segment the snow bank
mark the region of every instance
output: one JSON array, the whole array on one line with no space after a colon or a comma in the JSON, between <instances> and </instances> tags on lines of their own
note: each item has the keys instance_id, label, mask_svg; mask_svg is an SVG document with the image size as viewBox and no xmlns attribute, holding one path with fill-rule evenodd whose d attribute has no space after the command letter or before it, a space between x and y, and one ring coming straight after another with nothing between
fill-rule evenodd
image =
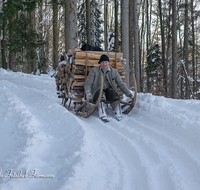
<instances>
[{"instance_id":1,"label":"snow bank","mask_svg":"<svg viewBox=\"0 0 200 190\"><path fill-rule=\"evenodd\" d=\"M112 190L121 189L130 190L134 189L143 190L147 190L151 189L158 190L198 190L200 186L200 182L199 178L200 174L200 139L199 135L200 131L200 101L194 100L181 100L167 99L163 97L154 96L150 94L138 94L135 107L123 120L119 122L115 120L113 112L109 106L107 112L110 119L110 123L102 123L98 118L97 111L87 119L77 117L60 105L61 100L57 98L54 78L45 75L37 76L25 74L18 72L16 73L0 69L0 142L1 146L0 157L0 189L25 190L29 189L40 190L75 190L98 190L107 189Z\"/></svg>"}]
</instances>

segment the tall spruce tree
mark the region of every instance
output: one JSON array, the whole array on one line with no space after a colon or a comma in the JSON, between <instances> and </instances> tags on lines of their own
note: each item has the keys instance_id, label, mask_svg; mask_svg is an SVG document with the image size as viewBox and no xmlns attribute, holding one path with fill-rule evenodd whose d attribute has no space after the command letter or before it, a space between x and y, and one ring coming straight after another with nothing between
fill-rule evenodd
<instances>
[{"instance_id":1,"label":"tall spruce tree","mask_svg":"<svg viewBox=\"0 0 200 190\"><path fill-rule=\"evenodd\" d=\"M102 12L101 11L98 6L98 4L96 0L92 0L91 3L91 35L92 37L91 42L93 46L101 47L102 42L103 44L103 39L101 37L102 32L103 34L103 29L101 27L102 22L103 24L103 19L101 17Z\"/></svg>"},{"instance_id":2,"label":"tall spruce tree","mask_svg":"<svg viewBox=\"0 0 200 190\"><path fill-rule=\"evenodd\" d=\"M161 73L162 63L162 53L160 49L160 44L158 43L154 44L151 45L153 46L150 46L148 50L147 63L148 63L145 68L146 71L149 75L149 82L153 83L154 81L158 82L158 79L161 78L162 72ZM148 89L151 90L153 89Z\"/></svg>"},{"instance_id":3,"label":"tall spruce tree","mask_svg":"<svg viewBox=\"0 0 200 190\"><path fill-rule=\"evenodd\" d=\"M77 12L78 18L78 43L79 47L80 47L87 42L86 29L86 7L85 2L80 2L78 5L78 14Z\"/></svg>"},{"instance_id":4,"label":"tall spruce tree","mask_svg":"<svg viewBox=\"0 0 200 190\"><path fill-rule=\"evenodd\" d=\"M34 51L29 51L27 50L34 49L37 45L37 41L36 43L37 35L37 34L35 30L32 26L33 22L32 22L30 17L26 16L28 15L34 11L37 3L37 1L27 2L26 2L22 0L9 0L5 2L4 1L4 6L2 10L3 12L3 16L8 19L7 26L6 26L8 30L8 36L9 55L9 67L10 69L15 71L19 70L19 65L20 67L23 65L25 69L24 72L32 72L28 70L27 62L28 63L32 63L32 61L36 56L36 52Z\"/></svg>"},{"instance_id":5,"label":"tall spruce tree","mask_svg":"<svg viewBox=\"0 0 200 190\"><path fill-rule=\"evenodd\" d=\"M102 12L101 11L99 8L98 3L96 0L92 0L90 3L91 9L90 7L91 13L90 12L91 20L91 42L90 46L91 45L101 47L102 42L103 44L103 38L102 40L101 35L103 32L101 25L103 22L102 18L101 17ZM87 43L86 26L86 6L85 2L80 2L78 6L78 42L80 43L78 43L80 47L84 44Z\"/></svg>"}]
</instances>

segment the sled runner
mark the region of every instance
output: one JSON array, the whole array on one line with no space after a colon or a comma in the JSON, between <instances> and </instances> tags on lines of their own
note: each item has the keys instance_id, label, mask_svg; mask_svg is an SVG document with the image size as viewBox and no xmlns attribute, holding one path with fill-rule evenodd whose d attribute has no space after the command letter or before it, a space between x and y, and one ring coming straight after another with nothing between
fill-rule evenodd
<instances>
[{"instance_id":1,"label":"sled runner","mask_svg":"<svg viewBox=\"0 0 200 190\"><path fill-rule=\"evenodd\" d=\"M123 81L125 80L125 61L122 53L109 52L99 51L83 51L80 49L70 49L67 54L62 52L61 59L57 68L57 73L55 77L57 89L58 98L62 98L62 105L70 111L81 117L87 118L97 109L101 99L103 88L103 75L101 78L101 85L99 97L96 103L87 101L84 89L84 84L88 74L92 67L99 66L98 62L101 55L104 54L108 55L110 59L110 66L114 68L119 72L120 76ZM123 97L122 91L118 88L118 92L120 96L121 101L120 102L123 114L127 114L131 111L135 104L137 95L137 87L136 80L133 74L133 79L135 88L134 99L126 102L122 101ZM107 105L111 102L106 102Z\"/></svg>"}]
</instances>

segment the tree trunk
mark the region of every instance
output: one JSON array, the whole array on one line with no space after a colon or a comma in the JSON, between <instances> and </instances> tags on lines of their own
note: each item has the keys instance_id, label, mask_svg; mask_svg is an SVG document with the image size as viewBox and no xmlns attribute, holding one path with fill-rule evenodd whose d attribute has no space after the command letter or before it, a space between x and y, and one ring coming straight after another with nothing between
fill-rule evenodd
<instances>
[{"instance_id":1,"label":"tree trunk","mask_svg":"<svg viewBox=\"0 0 200 190\"><path fill-rule=\"evenodd\" d=\"M192 48L192 60L193 76L193 92L195 95L196 97L196 83L195 68L195 42L194 27L194 15L193 4L193 0L191 0L191 11L192 27L192 45L193 43Z\"/></svg>"},{"instance_id":2,"label":"tree trunk","mask_svg":"<svg viewBox=\"0 0 200 190\"><path fill-rule=\"evenodd\" d=\"M185 74L186 86L186 90L185 99L189 99L189 82L188 78L189 74L188 65L189 64L188 61L189 56L188 43L188 0L186 0L185 3L186 3L185 12L185 21L184 36L184 52L185 66L184 70Z\"/></svg>"},{"instance_id":3,"label":"tree trunk","mask_svg":"<svg viewBox=\"0 0 200 190\"><path fill-rule=\"evenodd\" d=\"M53 69L55 70L58 64L58 43L59 39L58 24L58 7L57 2L58 4L57 0L53 0Z\"/></svg>"},{"instance_id":4,"label":"tree trunk","mask_svg":"<svg viewBox=\"0 0 200 190\"><path fill-rule=\"evenodd\" d=\"M107 13L108 15L108 9L107 11L108 7L107 9L108 5L108 4L107 0L104 0L104 39L105 47L105 51L108 51L108 39L107 26L108 18Z\"/></svg>"},{"instance_id":5,"label":"tree trunk","mask_svg":"<svg viewBox=\"0 0 200 190\"><path fill-rule=\"evenodd\" d=\"M160 15L159 13L160 19L161 34L162 42L162 61L163 69L164 79L164 83L165 95L167 98L168 93L167 95L168 91L167 93L167 68L165 60L165 40L164 29L162 21L162 13L161 0L159 0L159 11Z\"/></svg>"},{"instance_id":6,"label":"tree trunk","mask_svg":"<svg viewBox=\"0 0 200 190\"><path fill-rule=\"evenodd\" d=\"M64 27L65 31L65 52L68 52L69 48L69 41L68 43L69 37L69 26L70 28L69 23L69 8L70 10L69 5L69 1L67 0L65 6L65 29Z\"/></svg>"},{"instance_id":7,"label":"tree trunk","mask_svg":"<svg viewBox=\"0 0 200 190\"><path fill-rule=\"evenodd\" d=\"M122 32L122 51L124 59L126 59L126 77L125 82L128 87L129 87L129 44L128 46L129 42L129 0L122 0L121 3L121 14L122 12L121 18L122 26L121 24L122 30L121 28Z\"/></svg>"},{"instance_id":8,"label":"tree trunk","mask_svg":"<svg viewBox=\"0 0 200 190\"><path fill-rule=\"evenodd\" d=\"M118 25L119 27L118 22L118 0L115 0L115 45L114 45L116 53L117 52L119 52L119 29Z\"/></svg>"},{"instance_id":9,"label":"tree trunk","mask_svg":"<svg viewBox=\"0 0 200 190\"><path fill-rule=\"evenodd\" d=\"M177 97L177 38L176 21L176 0L172 0L172 98L176 99Z\"/></svg>"},{"instance_id":10,"label":"tree trunk","mask_svg":"<svg viewBox=\"0 0 200 190\"><path fill-rule=\"evenodd\" d=\"M43 23L42 25L43 17L43 0L40 0L42 1L38 4L39 18L39 24L40 22L39 29L39 34L40 40L43 40ZM39 57L38 69L41 69L42 67L44 55L43 52L44 49L43 44L40 48Z\"/></svg>"},{"instance_id":11,"label":"tree trunk","mask_svg":"<svg viewBox=\"0 0 200 190\"><path fill-rule=\"evenodd\" d=\"M183 99L184 99L184 94L183 87L184 89L183 80L183 66L184 65L180 64L180 76L181 74L180 81L180 98ZM179 37L180 49L184 48L183 47L183 44L181 36L181 28L178 29L179 33ZM180 21L180 16L181 15L177 14L178 24ZM179 58L183 60L184 58L184 57L183 55L182 57Z\"/></svg>"},{"instance_id":12,"label":"tree trunk","mask_svg":"<svg viewBox=\"0 0 200 190\"><path fill-rule=\"evenodd\" d=\"M91 46L91 24L90 11L91 13L90 8L91 8L90 5L90 0L86 0L86 30L87 40L87 44L90 44Z\"/></svg>"},{"instance_id":13,"label":"tree trunk","mask_svg":"<svg viewBox=\"0 0 200 190\"><path fill-rule=\"evenodd\" d=\"M141 38L140 44L141 48L140 49L140 55L141 53L140 58L141 62L140 66L141 65L140 82L140 92L143 92L143 82L144 68L143 70L144 66L144 59L145 55L144 52L145 54L144 49L145 45L144 40L145 42L144 37L145 39L144 32L144 23L145 25L144 21L145 22L144 18L145 8L144 9L145 5L145 0L143 0L142 7L142 24L141 31L140 40Z\"/></svg>"},{"instance_id":14,"label":"tree trunk","mask_svg":"<svg viewBox=\"0 0 200 190\"><path fill-rule=\"evenodd\" d=\"M135 73L137 84L137 88L139 93L140 91L140 72L139 57L139 46L138 31L138 24L137 9L137 0L134 0L133 12L134 14L133 18L135 19L133 19L134 23L134 47L135 53L134 57L135 63Z\"/></svg>"},{"instance_id":15,"label":"tree trunk","mask_svg":"<svg viewBox=\"0 0 200 190\"><path fill-rule=\"evenodd\" d=\"M5 31L6 27L5 29L6 25L6 20L4 17L2 23L2 28L3 36L1 37L3 37L1 41L1 47L2 61L2 67L3 69L7 69L6 62L6 43L5 45L6 40ZM3 0L3 9L4 7L4 1L6 0Z\"/></svg>"},{"instance_id":16,"label":"tree trunk","mask_svg":"<svg viewBox=\"0 0 200 190\"><path fill-rule=\"evenodd\" d=\"M47 68L46 63L45 54L45 50L44 50L45 48L43 43L42 45L40 46L39 59L38 68L40 71L40 73L46 73ZM44 26L44 24L42 24L43 18L43 0L41 0L40 4L39 2L39 8L38 6L39 12L39 21L40 25L39 28L39 32L40 40L43 42Z\"/></svg>"},{"instance_id":17,"label":"tree trunk","mask_svg":"<svg viewBox=\"0 0 200 190\"><path fill-rule=\"evenodd\" d=\"M148 17L149 19L148 15L149 17L148 9L149 5L148 7L148 0L146 0L146 30L147 28L146 37L146 46L147 58L149 53L149 52L148 48L149 50L149 21ZM149 76L149 72L147 69L147 92L150 92L150 85ZM147 63L148 65L148 62Z\"/></svg>"},{"instance_id":18,"label":"tree trunk","mask_svg":"<svg viewBox=\"0 0 200 190\"><path fill-rule=\"evenodd\" d=\"M134 71L133 64L134 66L133 62L134 64L133 55L133 51L134 47L133 49L134 39L134 5L133 1L130 1L129 6L129 61L130 65L129 66L129 72L130 70L129 75L130 73L129 78L129 85L131 90L134 85L133 77L132 74L134 73L133 69Z\"/></svg>"},{"instance_id":19,"label":"tree trunk","mask_svg":"<svg viewBox=\"0 0 200 190\"><path fill-rule=\"evenodd\" d=\"M31 46L27 51L26 49L26 53L30 54L29 55L27 60L28 64L28 73L30 73L35 72L36 68L36 60L35 53L36 55L36 50L34 46ZM35 11L30 11L32 12L28 12L29 19L30 23L29 29L30 31L34 31L35 29ZM34 43L35 42L30 42L30 43ZM33 40L35 41L35 39Z\"/></svg>"},{"instance_id":20,"label":"tree trunk","mask_svg":"<svg viewBox=\"0 0 200 190\"><path fill-rule=\"evenodd\" d=\"M16 61L16 57L14 52L13 51L13 46L12 48L13 42L12 40L14 35L13 26L12 26L14 21L14 17L16 16L10 16L9 19L9 69L13 71L16 71L15 63ZM8 0L10 1L12 0Z\"/></svg>"},{"instance_id":21,"label":"tree trunk","mask_svg":"<svg viewBox=\"0 0 200 190\"><path fill-rule=\"evenodd\" d=\"M148 1L149 15L149 21L147 21L151 24L148 24L148 28L149 38L149 43L151 41L151 37L152 33L151 35L151 30L152 16L152 0L150 0L150 5ZM151 44L150 43L150 45L151 45Z\"/></svg>"},{"instance_id":22,"label":"tree trunk","mask_svg":"<svg viewBox=\"0 0 200 190\"><path fill-rule=\"evenodd\" d=\"M167 24L169 27L167 29L166 35L167 43L166 58L166 66L168 67L170 55L170 45L171 39L170 34L171 32L174 33L170 30L174 30L172 29L171 28L171 23L170 25L171 15L171 7L170 9L171 5L168 9L168 17ZM171 89L168 89L168 97L172 97L172 82L171 84ZM170 86L170 84L167 85Z\"/></svg>"},{"instance_id":23,"label":"tree trunk","mask_svg":"<svg viewBox=\"0 0 200 190\"><path fill-rule=\"evenodd\" d=\"M198 72L198 64L199 66L198 59L198 55L200 55L196 52L198 52L198 46L197 48L198 43L198 39L197 37L195 41L196 41L195 45L196 43L195 50L195 54L196 58L195 56L196 61L195 65L196 67L195 71L196 81L196 93L198 89L198 87L197 84L198 86L197 79L198 74L197 76ZM199 30L197 26L196 28L196 35L198 31ZM199 96L198 99L200 99Z\"/></svg>"},{"instance_id":24,"label":"tree trunk","mask_svg":"<svg viewBox=\"0 0 200 190\"><path fill-rule=\"evenodd\" d=\"M49 59L48 59L50 52L49 54L50 50L50 41L52 37L49 30L48 31L49 25L49 21L45 23L44 27L45 29L43 30L47 33L45 33L46 36L44 40L45 40L45 48L47 49L44 49L45 53L44 54L45 58L44 56L45 60L45 66L46 68L49 62ZM47 5L48 7L48 2L49 1L45 0L45 18L46 18L48 14L46 10Z\"/></svg>"},{"instance_id":25,"label":"tree trunk","mask_svg":"<svg viewBox=\"0 0 200 190\"><path fill-rule=\"evenodd\" d=\"M78 37L77 20L77 5L76 7L77 1L69 0L66 2L65 13L65 49L66 53L69 49L74 49L78 47Z\"/></svg>"}]
</instances>

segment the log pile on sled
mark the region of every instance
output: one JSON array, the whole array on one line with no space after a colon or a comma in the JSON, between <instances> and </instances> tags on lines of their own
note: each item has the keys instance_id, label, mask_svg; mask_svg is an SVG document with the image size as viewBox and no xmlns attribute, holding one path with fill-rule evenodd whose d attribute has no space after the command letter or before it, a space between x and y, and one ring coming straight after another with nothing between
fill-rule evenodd
<instances>
[{"instance_id":1,"label":"log pile on sled","mask_svg":"<svg viewBox=\"0 0 200 190\"><path fill-rule=\"evenodd\" d=\"M75 110L78 104L79 108L75 111L81 112L82 107L86 107L86 101L84 89L84 84L87 78L88 74L93 67L99 66L98 62L102 54L107 54L110 59L110 66L117 69L122 79L125 83L125 66L126 62L123 58L123 53L108 52L100 51L83 51L80 49L71 49L66 53L62 53L63 60L58 64L57 69L57 73L55 77L57 88L57 92L58 98L62 98L62 104L69 110ZM87 102L90 108L85 114L81 113L82 114L78 114L83 117L87 117L91 115L90 111L94 112L95 110L92 105ZM118 90L121 100L123 97L123 93L119 88Z\"/></svg>"}]
</instances>

